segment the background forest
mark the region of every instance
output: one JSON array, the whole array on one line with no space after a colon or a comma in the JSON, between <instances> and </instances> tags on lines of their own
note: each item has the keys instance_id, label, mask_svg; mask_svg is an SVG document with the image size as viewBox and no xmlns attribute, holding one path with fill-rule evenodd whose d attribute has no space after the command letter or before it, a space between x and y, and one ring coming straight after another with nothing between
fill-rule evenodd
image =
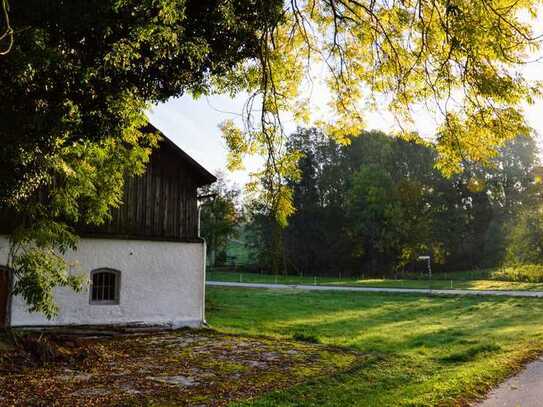
<instances>
[{"instance_id":1,"label":"background forest","mask_svg":"<svg viewBox=\"0 0 543 407\"><path fill-rule=\"evenodd\" d=\"M455 271L494 267L506 264L537 264L543 261L543 230L538 199L542 192L538 175L539 163L537 147L533 138L521 136L508 143L486 167L476 163L466 163L463 173L446 178L435 167L437 154L433 145L390 137L380 132L369 132L352 139L348 145L339 145L317 129L300 129L289 137L287 149L303 152L299 162L299 173L287 181L292 188L296 212L282 230L265 207L247 196L243 206L239 201L240 192L221 181L209 190L217 195L202 207L202 234L207 238L210 266L230 265L243 266L251 271L297 274L301 275L396 276L423 268L416 260L419 255L431 255L434 269L438 271Z\"/></svg>"}]
</instances>

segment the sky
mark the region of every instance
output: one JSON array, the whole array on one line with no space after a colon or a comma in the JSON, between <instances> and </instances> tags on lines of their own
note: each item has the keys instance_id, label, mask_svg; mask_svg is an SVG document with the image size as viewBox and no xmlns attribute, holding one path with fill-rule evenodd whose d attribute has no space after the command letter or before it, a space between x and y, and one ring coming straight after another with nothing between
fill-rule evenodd
<instances>
[{"instance_id":1,"label":"sky","mask_svg":"<svg viewBox=\"0 0 543 407\"><path fill-rule=\"evenodd\" d=\"M175 98L154 107L148 114L149 120L168 137L212 173L223 172L229 181L241 188L249 179L249 172L256 170L262 162L257 158L245 160L245 170L232 173L226 171L227 150L219 128L220 124L229 118L241 125L241 114L247 95L241 95L233 99L223 95L216 95L195 100L188 96ZM528 122L535 130L539 145L543 146L542 140L543 132L543 100L538 100L534 105L525 107L525 111ZM392 130L394 125L390 116L383 112L368 113L366 118L367 130L381 130L385 132ZM436 119L426 112L421 112L417 116L416 128L422 134L432 133L436 123ZM523 69L523 73L529 80L543 80L543 61L526 65ZM287 120L285 128L288 135L296 129L293 122ZM319 95L314 95L314 99L319 99Z\"/></svg>"}]
</instances>

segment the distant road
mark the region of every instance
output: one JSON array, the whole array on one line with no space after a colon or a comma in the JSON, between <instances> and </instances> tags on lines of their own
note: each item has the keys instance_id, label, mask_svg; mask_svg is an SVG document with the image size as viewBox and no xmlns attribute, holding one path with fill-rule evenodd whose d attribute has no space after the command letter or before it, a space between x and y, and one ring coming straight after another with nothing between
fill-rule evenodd
<instances>
[{"instance_id":1,"label":"distant road","mask_svg":"<svg viewBox=\"0 0 543 407\"><path fill-rule=\"evenodd\" d=\"M455 289L426 289L404 288L388 288L366 287L327 286L326 285L282 284L252 283L227 282L213 281L206 281L206 285L211 286L236 287L243 288L283 289L289 288L294 289L320 291L339 291L362 292L377 292L400 293L412 293L442 295L466 295L477 296L481 295L492 296L521 297L543 297L543 291L524 291L502 290L477 290Z\"/></svg>"}]
</instances>

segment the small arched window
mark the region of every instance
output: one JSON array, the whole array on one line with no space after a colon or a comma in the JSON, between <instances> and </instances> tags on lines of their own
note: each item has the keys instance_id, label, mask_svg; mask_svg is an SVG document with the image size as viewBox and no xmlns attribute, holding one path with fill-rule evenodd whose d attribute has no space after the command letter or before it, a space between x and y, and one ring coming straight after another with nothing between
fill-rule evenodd
<instances>
[{"instance_id":1,"label":"small arched window","mask_svg":"<svg viewBox=\"0 0 543 407\"><path fill-rule=\"evenodd\" d=\"M104 268L100 269L91 271L90 304L109 305L119 304L120 290L120 280L121 272L116 270Z\"/></svg>"}]
</instances>

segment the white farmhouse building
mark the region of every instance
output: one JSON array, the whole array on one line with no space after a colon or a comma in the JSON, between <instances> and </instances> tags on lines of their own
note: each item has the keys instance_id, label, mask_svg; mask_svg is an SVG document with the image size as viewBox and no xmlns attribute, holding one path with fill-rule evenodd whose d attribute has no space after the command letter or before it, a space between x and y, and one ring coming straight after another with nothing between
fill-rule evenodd
<instances>
[{"instance_id":1,"label":"white farmhouse building","mask_svg":"<svg viewBox=\"0 0 543 407\"><path fill-rule=\"evenodd\" d=\"M59 316L50 321L37 313L29 313L23 299L9 294L13 283L10 273L6 266L9 248L7 235L0 235L0 327L27 327L71 325L164 325L173 327L200 326L204 319L205 259L205 243L199 236L197 188L215 181L215 177L169 140L165 136L158 149L153 152L147 171L142 177L128 179L125 189L123 205L113 211L113 220L104 227L80 229L81 238L77 251L68 253L66 257L79 263L72 272L87 275L90 283L82 293L76 293L69 289L57 288L55 294L56 302L60 308Z\"/></svg>"}]
</instances>

